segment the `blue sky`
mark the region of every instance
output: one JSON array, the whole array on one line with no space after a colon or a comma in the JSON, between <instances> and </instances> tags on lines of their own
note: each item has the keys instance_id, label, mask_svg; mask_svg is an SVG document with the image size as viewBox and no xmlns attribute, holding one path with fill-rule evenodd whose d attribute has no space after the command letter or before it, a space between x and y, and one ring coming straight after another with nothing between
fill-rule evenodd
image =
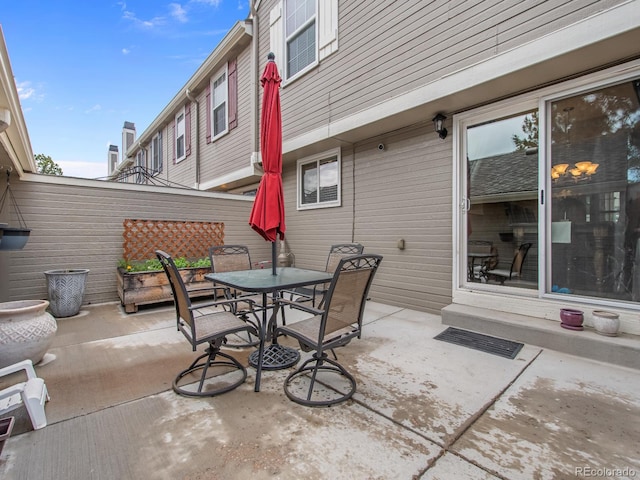
<instances>
[{"instance_id":1,"label":"blue sky","mask_svg":"<svg viewBox=\"0 0 640 480\"><path fill-rule=\"evenodd\" d=\"M249 0L188 0L181 3L146 0L117 1L87 0L10 1L0 0L0 19L34 154L47 154L62 167L64 175L88 178L106 177L108 144L117 145L122 156L121 133L125 120L135 123L138 135L142 133L191 76L236 22L248 18Z\"/></svg>"}]
</instances>

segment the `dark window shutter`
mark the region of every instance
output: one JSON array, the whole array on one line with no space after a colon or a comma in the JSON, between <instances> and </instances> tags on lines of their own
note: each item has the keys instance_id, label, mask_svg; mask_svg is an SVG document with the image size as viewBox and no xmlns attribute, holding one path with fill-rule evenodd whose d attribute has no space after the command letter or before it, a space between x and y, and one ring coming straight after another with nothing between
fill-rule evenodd
<instances>
[{"instance_id":1,"label":"dark window shutter","mask_svg":"<svg viewBox=\"0 0 640 480\"><path fill-rule=\"evenodd\" d=\"M237 59L234 59L228 62L228 129L231 130L237 127L237 86Z\"/></svg>"},{"instance_id":2,"label":"dark window shutter","mask_svg":"<svg viewBox=\"0 0 640 480\"><path fill-rule=\"evenodd\" d=\"M206 143L211 143L212 131L212 119L211 117L212 113L211 111L210 84L208 84L206 88Z\"/></svg>"},{"instance_id":3,"label":"dark window shutter","mask_svg":"<svg viewBox=\"0 0 640 480\"><path fill-rule=\"evenodd\" d=\"M191 153L191 103L188 103L185 108L185 156L189 156Z\"/></svg>"}]
</instances>

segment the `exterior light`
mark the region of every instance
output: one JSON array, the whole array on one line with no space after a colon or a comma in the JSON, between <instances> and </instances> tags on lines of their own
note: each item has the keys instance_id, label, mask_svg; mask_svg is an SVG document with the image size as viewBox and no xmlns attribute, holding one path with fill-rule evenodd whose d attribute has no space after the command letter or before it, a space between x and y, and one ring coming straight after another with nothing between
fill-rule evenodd
<instances>
[{"instance_id":1,"label":"exterior light","mask_svg":"<svg viewBox=\"0 0 640 480\"><path fill-rule=\"evenodd\" d=\"M433 119L435 131L436 131L441 139L445 139L447 136L448 132L446 128L444 126L444 121L445 121L447 117L440 113L438 113Z\"/></svg>"}]
</instances>

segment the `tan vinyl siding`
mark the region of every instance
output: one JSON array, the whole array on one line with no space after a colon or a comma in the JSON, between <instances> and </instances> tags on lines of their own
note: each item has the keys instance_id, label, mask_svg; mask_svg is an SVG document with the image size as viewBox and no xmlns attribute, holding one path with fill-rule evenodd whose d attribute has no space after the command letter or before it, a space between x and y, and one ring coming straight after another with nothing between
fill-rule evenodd
<instances>
[{"instance_id":1,"label":"tan vinyl siding","mask_svg":"<svg viewBox=\"0 0 640 480\"><path fill-rule=\"evenodd\" d=\"M177 184L189 187L194 187L196 180L196 108L195 103L191 102L191 112L186 120L189 120L191 125L190 129L191 153L178 163L174 163L175 153L174 155L175 141L174 120L169 124L168 131L170 139L169 144L169 179L173 182ZM189 141L186 137L189 130L185 124L185 152ZM186 107L185 109L185 118L186 116Z\"/></svg>"},{"instance_id":2,"label":"tan vinyl siding","mask_svg":"<svg viewBox=\"0 0 640 480\"><path fill-rule=\"evenodd\" d=\"M619 4L623 0L599 1L531 1L527 2L475 1L428 2L411 0L401 2L369 2L366 7L354 0L342 0L340 4L339 34L340 40L339 50L325 59L307 74L285 86L282 91L285 139L297 136L326 124L328 120L334 121L375 105L381 101L415 89L427 83L540 37L551 31L566 26L606 8ZM260 58L265 57L269 47L265 16L275 3L269 2L261 6Z\"/></svg>"},{"instance_id":3,"label":"tan vinyl siding","mask_svg":"<svg viewBox=\"0 0 640 480\"><path fill-rule=\"evenodd\" d=\"M342 147L341 207L296 211L296 162L286 164L283 175L287 222L287 246L295 255L296 266L323 269L325 265L330 244L354 241L363 244L367 253L383 254L384 260L371 289L371 297L379 302L413 308L438 314L440 310L451 302L452 227L451 220L451 144L438 139L430 122L350 147ZM397 240L405 239L406 249L397 249ZM383 151L378 149L379 142L386 144Z\"/></svg>"},{"instance_id":4,"label":"tan vinyl siding","mask_svg":"<svg viewBox=\"0 0 640 480\"><path fill-rule=\"evenodd\" d=\"M270 245L249 228L248 221L252 202L245 199L234 199L230 196L191 192L140 186L118 189L20 181L13 180L12 188L28 227L33 229L24 250L0 252L0 276L3 301L48 297L43 272L50 269L90 268L84 303L97 303L118 300L116 288L116 265L122 254L123 219L128 218L206 221L225 222L225 243L239 243L249 245L253 261L270 259ZM96 185L102 182L91 182Z\"/></svg>"},{"instance_id":5,"label":"tan vinyl siding","mask_svg":"<svg viewBox=\"0 0 640 480\"><path fill-rule=\"evenodd\" d=\"M432 131L432 125L424 124L384 138L385 150L381 151L376 147L380 141L364 143L356 147L355 176L356 186L355 205L355 238L366 246L364 251L383 255L384 259L371 291L371 297L380 302L437 313L451 301L451 180L450 144L439 139ZM398 239L405 239L405 250L397 249Z\"/></svg>"},{"instance_id":6,"label":"tan vinyl siding","mask_svg":"<svg viewBox=\"0 0 640 480\"><path fill-rule=\"evenodd\" d=\"M297 211L296 207L297 183L295 162L286 165L283 170L283 183L286 211L286 223L287 227L286 238L287 246L294 252L296 266L323 270L326 265L327 256L331 245L339 243L347 243L358 240L353 238L353 157L350 150L343 149L341 168L342 174L341 187L342 205L338 207L325 208Z\"/></svg>"},{"instance_id":7,"label":"tan vinyl siding","mask_svg":"<svg viewBox=\"0 0 640 480\"><path fill-rule=\"evenodd\" d=\"M200 183L205 183L214 179L231 173L241 168L249 166L253 149L251 140L252 136L252 109L251 104L253 83L251 77L251 48L247 48L237 56L237 85L238 95L237 128L231 129L228 133L208 144L206 142L206 97L204 92L198 97L201 104L200 118L201 158L202 158Z\"/></svg>"}]
</instances>

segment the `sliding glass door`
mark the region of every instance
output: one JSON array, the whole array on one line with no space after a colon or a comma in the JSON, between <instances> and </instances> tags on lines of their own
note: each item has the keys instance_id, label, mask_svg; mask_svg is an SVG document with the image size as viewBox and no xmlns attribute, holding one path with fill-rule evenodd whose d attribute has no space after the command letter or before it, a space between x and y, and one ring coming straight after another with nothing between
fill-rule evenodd
<instances>
[{"instance_id":1,"label":"sliding glass door","mask_svg":"<svg viewBox=\"0 0 640 480\"><path fill-rule=\"evenodd\" d=\"M640 138L640 81L635 79L549 102L547 106L549 122L550 139L548 151L551 181L551 291L575 295L632 301L640 301Z\"/></svg>"},{"instance_id":2,"label":"sliding glass door","mask_svg":"<svg viewBox=\"0 0 640 480\"><path fill-rule=\"evenodd\" d=\"M583 300L621 302L640 302L640 68L632 75L626 72L622 78L607 78L602 72L590 85L584 78L566 86L547 89L510 102L505 102L456 116L459 206L458 225L460 287L481 290L537 291L538 295L569 295Z\"/></svg>"},{"instance_id":3,"label":"sliding glass door","mask_svg":"<svg viewBox=\"0 0 640 480\"><path fill-rule=\"evenodd\" d=\"M465 128L466 164L466 195L463 203L466 217L466 263L467 282L492 284L500 287L507 286L532 289L538 286L538 145L538 123L536 110L528 110L506 117L479 123L471 123Z\"/></svg>"}]
</instances>

